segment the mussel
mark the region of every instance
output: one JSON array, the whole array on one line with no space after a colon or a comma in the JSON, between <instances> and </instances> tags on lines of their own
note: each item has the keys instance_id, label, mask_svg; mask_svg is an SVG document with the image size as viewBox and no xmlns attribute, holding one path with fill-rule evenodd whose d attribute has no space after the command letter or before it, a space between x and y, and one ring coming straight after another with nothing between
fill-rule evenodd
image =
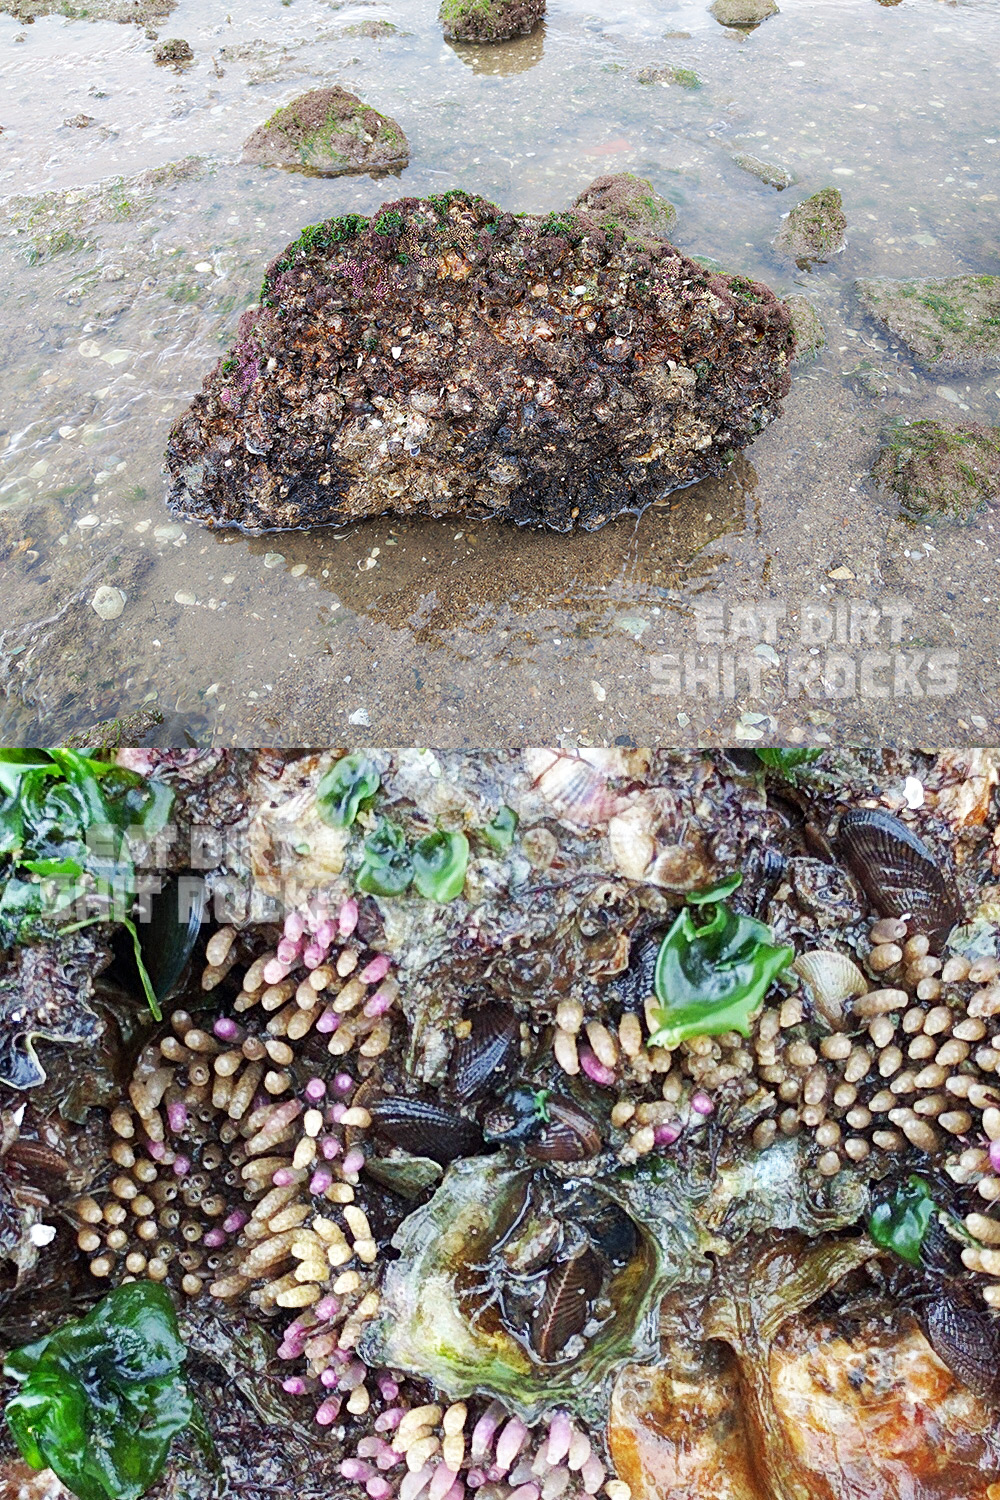
<instances>
[{"instance_id":1,"label":"mussel","mask_svg":"<svg viewBox=\"0 0 1000 1500\"><path fill-rule=\"evenodd\" d=\"M882 917L908 917L930 940L933 947L940 947L962 915L953 873L939 862L920 838L897 817L881 809L848 809L841 818L837 835L837 845L850 871Z\"/></svg>"},{"instance_id":2,"label":"mussel","mask_svg":"<svg viewBox=\"0 0 1000 1500\"><path fill-rule=\"evenodd\" d=\"M536 1161L571 1162L586 1160L598 1154L602 1144L600 1132L594 1121L573 1100L545 1089L535 1090L523 1084L508 1091L502 1100L487 1111L483 1119L483 1138L490 1144L520 1147L526 1156Z\"/></svg>"},{"instance_id":3,"label":"mussel","mask_svg":"<svg viewBox=\"0 0 1000 1500\"><path fill-rule=\"evenodd\" d=\"M479 1155L485 1146L483 1134L476 1122L455 1109L422 1099L399 1096L386 1096L369 1104L369 1110L376 1133L413 1156L427 1158L444 1166L459 1157Z\"/></svg>"},{"instance_id":4,"label":"mussel","mask_svg":"<svg viewBox=\"0 0 1000 1500\"><path fill-rule=\"evenodd\" d=\"M925 1308L924 1319L928 1339L938 1356L974 1393L994 1406L1000 1406L1000 1321L975 1293L957 1283L942 1283Z\"/></svg>"},{"instance_id":5,"label":"mussel","mask_svg":"<svg viewBox=\"0 0 1000 1500\"><path fill-rule=\"evenodd\" d=\"M571 1339L582 1332L586 1324L591 1303L601 1288L602 1272L597 1256L589 1245L582 1245L571 1255L556 1263L547 1276L544 1293L532 1323L531 1335L534 1348L540 1360L550 1362L557 1360Z\"/></svg>"},{"instance_id":6,"label":"mussel","mask_svg":"<svg viewBox=\"0 0 1000 1500\"><path fill-rule=\"evenodd\" d=\"M520 1028L517 1016L512 1008L500 1001L489 1001L472 1012L470 1034L456 1043L452 1056L448 1090L459 1103L476 1100L505 1081L518 1059L520 1050Z\"/></svg>"}]
</instances>

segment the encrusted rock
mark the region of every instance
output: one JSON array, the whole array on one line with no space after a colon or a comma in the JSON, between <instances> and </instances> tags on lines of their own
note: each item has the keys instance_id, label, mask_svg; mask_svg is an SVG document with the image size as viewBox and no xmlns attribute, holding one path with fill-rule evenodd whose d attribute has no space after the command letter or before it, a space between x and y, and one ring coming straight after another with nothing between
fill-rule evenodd
<instances>
[{"instance_id":1,"label":"encrusted rock","mask_svg":"<svg viewBox=\"0 0 1000 1500\"><path fill-rule=\"evenodd\" d=\"M311 169L331 176L364 172L385 172L406 166L409 147L404 133L396 121L375 111L346 89L334 87L310 91L281 108L253 132L244 145L242 159L246 163Z\"/></svg>"},{"instance_id":2,"label":"encrusted rock","mask_svg":"<svg viewBox=\"0 0 1000 1500\"><path fill-rule=\"evenodd\" d=\"M546 0L442 0L439 15L445 38L452 41L490 43L530 34L544 15Z\"/></svg>"},{"instance_id":3,"label":"encrusted rock","mask_svg":"<svg viewBox=\"0 0 1000 1500\"><path fill-rule=\"evenodd\" d=\"M857 280L856 289L867 311L892 334L899 338L919 362L931 370L951 369L971 374L1000 368L1000 275L968 275L951 278L896 280L881 278Z\"/></svg>"},{"instance_id":4,"label":"encrusted rock","mask_svg":"<svg viewBox=\"0 0 1000 1500\"><path fill-rule=\"evenodd\" d=\"M897 498L902 512L915 519L969 522L987 505L1000 505L1000 429L969 423L945 425L927 419L910 424L898 424L890 431L886 445L878 453L872 469L873 479Z\"/></svg>"},{"instance_id":5,"label":"encrusted rock","mask_svg":"<svg viewBox=\"0 0 1000 1500\"><path fill-rule=\"evenodd\" d=\"M824 188L792 209L784 220L775 240L776 247L793 257L801 267L816 261L823 261L844 248L846 223L840 190L832 188Z\"/></svg>"},{"instance_id":6,"label":"encrusted rock","mask_svg":"<svg viewBox=\"0 0 1000 1500\"><path fill-rule=\"evenodd\" d=\"M190 45L184 38L173 38L158 43L153 49L154 62L158 64L183 64L193 60L194 54Z\"/></svg>"},{"instance_id":7,"label":"encrusted rock","mask_svg":"<svg viewBox=\"0 0 1000 1500\"><path fill-rule=\"evenodd\" d=\"M722 24L741 27L755 27L768 18L780 12L775 0L714 0L710 13Z\"/></svg>"},{"instance_id":8,"label":"encrusted rock","mask_svg":"<svg viewBox=\"0 0 1000 1500\"><path fill-rule=\"evenodd\" d=\"M657 193L650 182L631 173L598 176L575 200L573 208L592 213L604 230L623 229L627 234L665 239L676 216L674 205Z\"/></svg>"},{"instance_id":9,"label":"encrusted rock","mask_svg":"<svg viewBox=\"0 0 1000 1500\"><path fill-rule=\"evenodd\" d=\"M785 299L791 316L793 329L796 340L796 363L804 363L815 359L827 342L826 333L822 322L812 303L805 297L800 294L794 294Z\"/></svg>"},{"instance_id":10,"label":"encrusted rock","mask_svg":"<svg viewBox=\"0 0 1000 1500\"><path fill-rule=\"evenodd\" d=\"M172 432L167 453L173 510L208 524L258 530L345 521L387 512L498 514L515 522L595 529L622 512L637 513L672 490L721 471L780 410L794 345L788 310L769 289L743 277L707 273L665 241L630 237L586 210L518 217L458 190L436 199L390 202L370 221L352 215L309 228L268 268L260 306L243 314L231 354L216 366Z\"/></svg>"}]
</instances>

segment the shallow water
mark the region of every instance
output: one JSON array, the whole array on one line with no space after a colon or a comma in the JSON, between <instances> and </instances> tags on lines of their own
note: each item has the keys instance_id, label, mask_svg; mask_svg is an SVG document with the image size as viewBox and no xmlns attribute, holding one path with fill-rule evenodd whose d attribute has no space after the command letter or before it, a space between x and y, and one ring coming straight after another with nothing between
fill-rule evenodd
<instances>
[{"instance_id":1,"label":"shallow water","mask_svg":"<svg viewBox=\"0 0 1000 1500\"><path fill-rule=\"evenodd\" d=\"M1000 423L1000 372L979 380L923 374L862 315L851 286L858 275L941 275L1000 270L1000 0L781 0L781 14L748 34L722 28L699 0L619 0L608 19L582 0L551 0L543 31L500 48L453 48L442 42L433 0L360 3L182 0L158 34L189 41L196 59L185 69L153 65L151 39L139 27L47 16L26 27L0 14L1 184L9 219L0 247L0 735L44 741L151 702L162 711L170 739L315 742L363 724L380 743L647 739L667 743L759 738L984 741L1000 722L995 689L1000 657L1000 538L992 512L965 529L904 524L866 479L881 429L893 414ZM638 171L677 206L676 244L814 301L829 338L817 362L797 367L785 409L724 480L707 482L597 534L564 537L487 522L382 519L356 527L250 538L180 524L166 511L161 463L168 432L256 297L264 266L307 222L459 184L518 211L564 207L599 172ZM398 177L329 179L237 165L243 139L277 106L309 87L339 82L399 121L411 141L411 165ZM827 183L842 188L849 225L847 250L808 273L770 248L783 213ZM882 399L861 394L842 378L864 356L890 369L894 391ZM786 167L798 181L781 194L734 165L740 151ZM650 62L693 69L703 86L641 85L633 75ZM100 584L119 585L127 599L118 619L102 621L89 604ZM340 34L351 24L381 17L400 29L384 41Z\"/></svg>"}]
</instances>

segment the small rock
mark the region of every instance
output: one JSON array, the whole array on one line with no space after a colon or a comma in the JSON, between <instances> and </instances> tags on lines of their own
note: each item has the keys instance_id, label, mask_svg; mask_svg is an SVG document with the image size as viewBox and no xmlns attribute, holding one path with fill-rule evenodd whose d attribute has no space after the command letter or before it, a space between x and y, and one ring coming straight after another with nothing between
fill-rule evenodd
<instances>
[{"instance_id":1,"label":"small rock","mask_svg":"<svg viewBox=\"0 0 1000 1500\"><path fill-rule=\"evenodd\" d=\"M800 294L794 294L785 300L791 314L793 330L796 338L796 364L806 363L816 358L827 341L825 330L817 312L810 301Z\"/></svg>"},{"instance_id":2,"label":"small rock","mask_svg":"<svg viewBox=\"0 0 1000 1500\"><path fill-rule=\"evenodd\" d=\"M604 228L621 228L627 232L664 240L677 214L673 204L658 194L649 181L630 173L598 176L575 200L573 207L594 214Z\"/></svg>"},{"instance_id":3,"label":"small rock","mask_svg":"<svg viewBox=\"0 0 1000 1500\"><path fill-rule=\"evenodd\" d=\"M446 40L480 43L492 43L530 34L545 14L546 0L442 0L438 17Z\"/></svg>"},{"instance_id":4,"label":"small rock","mask_svg":"<svg viewBox=\"0 0 1000 1500\"><path fill-rule=\"evenodd\" d=\"M779 13L779 8L774 0L714 0L710 13L722 24L735 27L752 28L760 24L766 19Z\"/></svg>"},{"instance_id":5,"label":"small rock","mask_svg":"<svg viewBox=\"0 0 1000 1500\"><path fill-rule=\"evenodd\" d=\"M732 156L733 163L744 171L756 177L761 181L781 191L792 185L796 180L793 174L783 167L766 162L748 153L737 153Z\"/></svg>"},{"instance_id":6,"label":"small rock","mask_svg":"<svg viewBox=\"0 0 1000 1500\"><path fill-rule=\"evenodd\" d=\"M829 579L836 581L854 581L855 575L847 566L841 565L831 570L827 575Z\"/></svg>"},{"instance_id":7,"label":"small rock","mask_svg":"<svg viewBox=\"0 0 1000 1500\"><path fill-rule=\"evenodd\" d=\"M369 715L363 707L352 712L349 716L348 722L355 726L368 727L370 723Z\"/></svg>"},{"instance_id":8,"label":"small rock","mask_svg":"<svg viewBox=\"0 0 1000 1500\"><path fill-rule=\"evenodd\" d=\"M854 284L865 309L893 335L901 340L923 367L942 374L945 368L972 374L1000 368L1000 275L970 275L944 279L860 279Z\"/></svg>"},{"instance_id":9,"label":"small rock","mask_svg":"<svg viewBox=\"0 0 1000 1500\"><path fill-rule=\"evenodd\" d=\"M163 715L156 709L141 709L117 718L104 720L84 730L71 733L64 742L67 748L78 749L89 747L98 749L113 750L126 746L135 747L140 746L153 729L163 723Z\"/></svg>"},{"instance_id":10,"label":"small rock","mask_svg":"<svg viewBox=\"0 0 1000 1500\"><path fill-rule=\"evenodd\" d=\"M84 129L95 123L95 118L83 113L64 119L64 126Z\"/></svg>"},{"instance_id":11,"label":"small rock","mask_svg":"<svg viewBox=\"0 0 1000 1500\"><path fill-rule=\"evenodd\" d=\"M842 378L864 394L874 398L885 397L896 389L897 383L896 379L891 373L867 358L863 358L855 367L844 373Z\"/></svg>"},{"instance_id":12,"label":"small rock","mask_svg":"<svg viewBox=\"0 0 1000 1500\"><path fill-rule=\"evenodd\" d=\"M662 83L675 84L690 90L699 90L702 86L701 80L693 70L666 65L651 65L639 69L634 76L638 82L647 85Z\"/></svg>"},{"instance_id":13,"label":"small rock","mask_svg":"<svg viewBox=\"0 0 1000 1500\"><path fill-rule=\"evenodd\" d=\"M968 525L986 505L1000 505L1000 430L968 422L951 426L928 420L892 424L872 467L872 477L879 486L897 498L902 514L923 521L950 521Z\"/></svg>"},{"instance_id":14,"label":"small rock","mask_svg":"<svg viewBox=\"0 0 1000 1500\"><path fill-rule=\"evenodd\" d=\"M332 176L358 172L380 172L402 168L407 164L409 151L406 137L398 123L365 105L357 96L339 87L309 91L277 111L246 140L241 160L245 163L313 170Z\"/></svg>"},{"instance_id":15,"label":"small rock","mask_svg":"<svg viewBox=\"0 0 1000 1500\"><path fill-rule=\"evenodd\" d=\"M846 223L840 190L833 188L824 188L792 209L783 222L775 241L775 247L793 257L799 266L805 268L816 262L825 261L844 248Z\"/></svg>"},{"instance_id":16,"label":"small rock","mask_svg":"<svg viewBox=\"0 0 1000 1500\"><path fill-rule=\"evenodd\" d=\"M196 602L196 598L194 594L186 591L176 591L174 597L175 602L183 606L193 606Z\"/></svg>"},{"instance_id":17,"label":"small rock","mask_svg":"<svg viewBox=\"0 0 1000 1500\"><path fill-rule=\"evenodd\" d=\"M123 612L127 600L124 594L118 587L103 585L97 589L91 601L91 607L100 618L106 621L117 619Z\"/></svg>"},{"instance_id":18,"label":"small rock","mask_svg":"<svg viewBox=\"0 0 1000 1500\"><path fill-rule=\"evenodd\" d=\"M180 38L173 38L157 43L153 50L153 59L156 64L181 64L193 61L194 54L188 42Z\"/></svg>"}]
</instances>

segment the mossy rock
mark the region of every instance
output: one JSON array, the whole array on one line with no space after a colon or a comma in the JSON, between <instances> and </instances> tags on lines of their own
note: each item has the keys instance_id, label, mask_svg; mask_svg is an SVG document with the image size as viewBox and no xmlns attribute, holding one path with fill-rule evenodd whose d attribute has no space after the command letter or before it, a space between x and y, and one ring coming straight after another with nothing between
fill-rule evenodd
<instances>
[{"instance_id":1,"label":"mossy rock","mask_svg":"<svg viewBox=\"0 0 1000 1500\"><path fill-rule=\"evenodd\" d=\"M492 43L530 34L545 15L545 0L442 0L439 17L446 40L480 43Z\"/></svg>"},{"instance_id":2,"label":"mossy rock","mask_svg":"<svg viewBox=\"0 0 1000 1500\"><path fill-rule=\"evenodd\" d=\"M649 181L630 173L604 175L597 178L574 200L573 209L582 209L596 216L604 227L609 229L620 228L628 235L638 238L665 239L676 216L676 210L670 202L657 193Z\"/></svg>"},{"instance_id":3,"label":"mossy rock","mask_svg":"<svg viewBox=\"0 0 1000 1500\"><path fill-rule=\"evenodd\" d=\"M807 266L818 261L825 261L845 247L846 222L840 190L828 187L821 190L793 208L783 222L775 240L776 248L793 257L800 266Z\"/></svg>"},{"instance_id":4,"label":"mossy rock","mask_svg":"<svg viewBox=\"0 0 1000 1500\"><path fill-rule=\"evenodd\" d=\"M0 13L6 13L22 23L29 23L43 16L57 15L66 19L81 19L130 23L147 28L154 27L166 19L175 8L177 0L0 0Z\"/></svg>"},{"instance_id":5,"label":"mossy rock","mask_svg":"<svg viewBox=\"0 0 1000 1500\"><path fill-rule=\"evenodd\" d=\"M762 23L766 19L779 13L779 8L774 0L714 0L710 13L722 24L735 27L752 28Z\"/></svg>"},{"instance_id":6,"label":"mossy rock","mask_svg":"<svg viewBox=\"0 0 1000 1500\"><path fill-rule=\"evenodd\" d=\"M184 64L192 61L194 56L191 46L184 38L172 38L156 44L153 49L153 59L156 64Z\"/></svg>"},{"instance_id":7,"label":"mossy rock","mask_svg":"<svg viewBox=\"0 0 1000 1500\"><path fill-rule=\"evenodd\" d=\"M968 275L945 279L892 280L883 278L857 280L856 289L866 310L891 334L900 339L918 362L931 371L947 368L968 373L979 373L1000 368L1000 275Z\"/></svg>"},{"instance_id":8,"label":"mossy rock","mask_svg":"<svg viewBox=\"0 0 1000 1500\"><path fill-rule=\"evenodd\" d=\"M675 67L671 65L648 65L638 70L634 75L639 84L650 85L661 83L676 85L692 91L700 90L703 85L697 73L690 69Z\"/></svg>"},{"instance_id":9,"label":"mossy rock","mask_svg":"<svg viewBox=\"0 0 1000 1500\"><path fill-rule=\"evenodd\" d=\"M791 313L792 325L796 340L796 356L795 363L800 364L814 360L827 342L826 333L821 320L812 303L805 297L799 294L795 294L785 299L786 305Z\"/></svg>"},{"instance_id":10,"label":"mossy rock","mask_svg":"<svg viewBox=\"0 0 1000 1500\"><path fill-rule=\"evenodd\" d=\"M748 153L738 153L733 155L732 160L742 171L754 176L764 183L780 191L792 185L796 180L793 174L783 167L762 160Z\"/></svg>"},{"instance_id":11,"label":"mossy rock","mask_svg":"<svg viewBox=\"0 0 1000 1500\"><path fill-rule=\"evenodd\" d=\"M922 521L950 521L968 525L987 505L1000 505L1000 429L970 423L948 426L929 419L916 422L893 424L873 464L872 477L879 486L897 498L903 515Z\"/></svg>"},{"instance_id":12,"label":"mossy rock","mask_svg":"<svg viewBox=\"0 0 1000 1500\"><path fill-rule=\"evenodd\" d=\"M375 173L400 169L408 162L408 143L402 128L393 120L362 103L358 97L340 87L310 91L275 112L270 119L256 129L243 146L243 163L313 170L330 176L364 172Z\"/></svg>"},{"instance_id":13,"label":"mossy rock","mask_svg":"<svg viewBox=\"0 0 1000 1500\"><path fill-rule=\"evenodd\" d=\"M152 732L164 722L162 713L155 709L140 709L115 719L104 720L84 730L72 733L65 740L65 747L73 749L92 749L115 750L124 747L140 746Z\"/></svg>"}]
</instances>

